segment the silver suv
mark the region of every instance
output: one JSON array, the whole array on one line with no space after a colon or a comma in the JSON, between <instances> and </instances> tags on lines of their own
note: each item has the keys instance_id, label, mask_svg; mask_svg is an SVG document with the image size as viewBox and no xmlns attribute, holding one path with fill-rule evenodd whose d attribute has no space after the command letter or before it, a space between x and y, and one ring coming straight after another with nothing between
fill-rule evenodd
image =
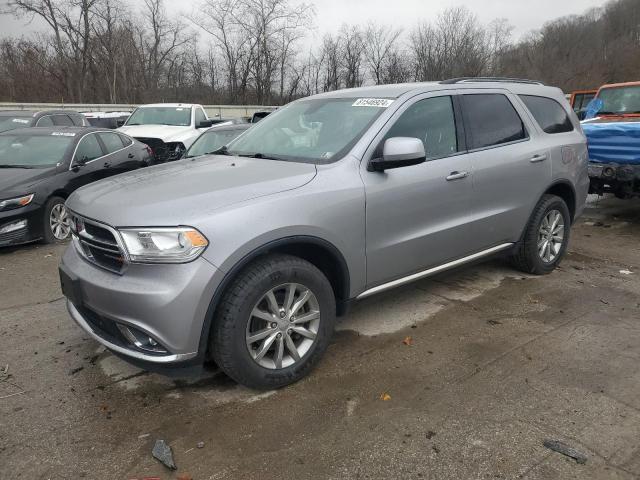
<instances>
[{"instance_id":1,"label":"silver suv","mask_svg":"<svg viewBox=\"0 0 640 480\"><path fill-rule=\"evenodd\" d=\"M458 79L435 83L376 86L328 93L298 100L274 113L213 154L113 177L80 189L66 200L73 217L73 242L64 254L59 271L70 315L92 337L117 354L146 368L184 374L211 358L235 381L254 388L277 388L304 377L320 359L330 341L336 317L344 314L350 302L497 253L509 255L516 267L531 274L548 274L559 264L567 247L571 224L583 209L588 187L586 141L578 121L560 90L531 81L498 79Z\"/></svg>"}]
</instances>

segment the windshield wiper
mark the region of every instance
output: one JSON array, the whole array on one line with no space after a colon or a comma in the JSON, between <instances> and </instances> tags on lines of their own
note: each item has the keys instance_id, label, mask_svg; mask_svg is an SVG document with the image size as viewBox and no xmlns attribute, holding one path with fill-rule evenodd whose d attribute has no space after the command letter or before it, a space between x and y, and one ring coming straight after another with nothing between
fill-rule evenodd
<instances>
[{"instance_id":1,"label":"windshield wiper","mask_svg":"<svg viewBox=\"0 0 640 480\"><path fill-rule=\"evenodd\" d=\"M251 154L239 154L237 155L241 157L252 158L260 159L277 160L284 160L281 158L279 158L275 156L270 155L266 155L262 153L258 152Z\"/></svg>"},{"instance_id":2,"label":"windshield wiper","mask_svg":"<svg viewBox=\"0 0 640 480\"><path fill-rule=\"evenodd\" d=\"M36 167L25 165L12 165L0 164L0 168L15 168L32 169Z\"/></svg>"}]
</instances>

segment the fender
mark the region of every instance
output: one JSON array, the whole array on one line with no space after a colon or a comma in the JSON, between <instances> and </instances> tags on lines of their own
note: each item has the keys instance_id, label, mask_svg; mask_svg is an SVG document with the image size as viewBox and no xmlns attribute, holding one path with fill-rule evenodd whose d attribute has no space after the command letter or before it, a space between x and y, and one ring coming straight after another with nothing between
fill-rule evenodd
<instances>
[{"instance_id":1,"label":"fender","mask_svg":"<svg viewBox=\"0 0 640 480\"><path fill-rule=\"evenodd\" d=\"M338 315L346 312L349 303L350 277L348 266L344 257L337 247L325 240L314 236L299 235L281 238L269 242L249 252L228 271L216 289L207 309L198 348L198 355L187 363L204 363L207 350L210 331L216 309L226 289L231 282L243 268L256 258L270 251L287 245L303 243L312 244L328 249L339 262L342 275L343 288L341 298L336 298Z\"/></svg>"}]
</instances>

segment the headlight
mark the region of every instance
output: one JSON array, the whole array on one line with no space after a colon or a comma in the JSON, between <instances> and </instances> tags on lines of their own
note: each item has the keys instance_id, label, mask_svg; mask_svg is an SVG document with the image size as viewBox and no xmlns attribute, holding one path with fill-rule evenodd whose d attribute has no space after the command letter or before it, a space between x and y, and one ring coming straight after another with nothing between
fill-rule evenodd
<instances>
[{"instance_id":1,"label":"headlight","mask_svg":"<svg viewBox=\"0 0 640 480\"><path fill-rule=\"evenodd\" d=\"M34 194L30 194L23 196L4 200L0 200L0 211L10 210L23 207L31 203L34 197Z\"/></svg>"},{"instance_id":2,"label":"headlight","mask_svg":"<svg viewBox=\"0 0 640 480\"><path fill-rule=\"evenodd\" d=\"M186 227L169 228L124 229L120 231L131 261L135 263L185 263L193 260L199 256L208 245L207 239L194 228Z\"/></svg>"}]
</instances>

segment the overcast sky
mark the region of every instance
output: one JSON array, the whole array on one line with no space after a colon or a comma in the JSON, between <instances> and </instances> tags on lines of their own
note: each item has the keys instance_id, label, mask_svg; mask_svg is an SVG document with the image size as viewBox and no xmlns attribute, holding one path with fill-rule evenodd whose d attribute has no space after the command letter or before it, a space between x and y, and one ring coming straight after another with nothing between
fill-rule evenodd
<instances>
[{"instance_id":1,"label":"overcast sky","mask_svg":"<svg viewBox=\"0 0 640 480\"><path fill-rule=\"evenodd\" d=\"M528 31L539 28L547 21L566 15L583 13L590 8L603 5L606 1L600 0L413 0L293 0L314 3L316 7L318 32L337 31L342 23L354 23L363 24L371 20L409 29L419 21L433 19L439 12L448 7L465 5L475 13L484 24L496 18L506 18L514 28L515 40ZM8 16L0 16L0 35L19 35L33 30L35 26L25 26L25 22ZM170 11L180 11L191 12L199 2L198 0L168 0L166 3ZM133 7L140 6L141 0L124 0ZM0 0L0 5L5 4L6 0Z\"/></svg>"}]
</instances>

